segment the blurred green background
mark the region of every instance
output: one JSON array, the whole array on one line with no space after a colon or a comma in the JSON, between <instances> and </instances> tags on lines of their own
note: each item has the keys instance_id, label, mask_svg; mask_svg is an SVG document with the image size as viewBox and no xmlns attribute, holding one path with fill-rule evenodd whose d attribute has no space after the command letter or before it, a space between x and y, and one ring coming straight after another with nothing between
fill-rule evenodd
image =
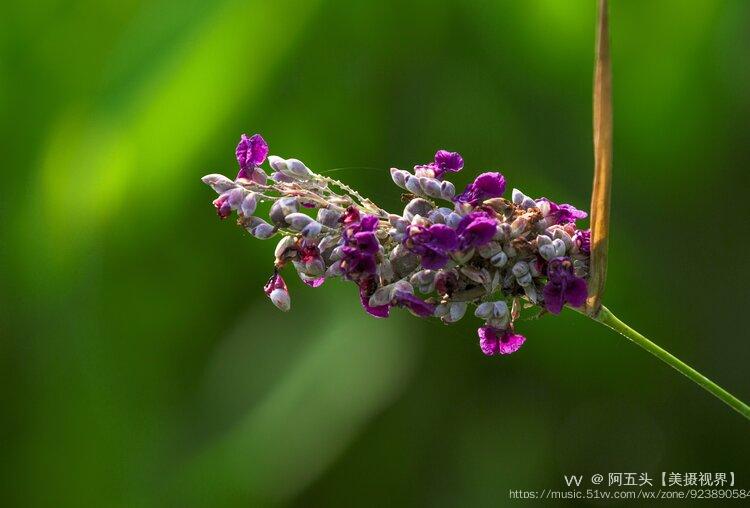
<instances>
[{"instance_id":1,"label":"blurred green background","mask_svg":"<svg viewBox=\"0 0 750 508\"><path fill-rule=\"evenodd\" d=\"M201 176L212 171L235 175L234 148L241 132L264 134L274 154L299 157L317 171L361 165L335 174L392 210L402 206L386 170L429 160L437 147L460 151L468 164L455 180L459 188L480 171L502 170L512 187L587 208L591 183L591 87L595 10L594 1L427 1L76 1L38 1L5 3L0 21L0 100L3 164L0 234L1 505L6 506L500 506L525 502L508 500L509 489L563 488L563 473L735 471L739 487L750 488L750 442L747 421L624 339L574 313L518 324L529 341L512 357L487 358L479 351L473 317L449 328L397 312L389 321L376 321L360 310L354 286L332 281L313 291L288 274L294 308L288 315L276 311L260 289L270 273L274 243L256 241L229 222L218 222ZM615 173L607 305L619 316L745 400L750 399L747 252L750 245L747 211L750 93L750 3L743 0L616 0L610 5L615 101Z\"/></svg>"}]
</instances>

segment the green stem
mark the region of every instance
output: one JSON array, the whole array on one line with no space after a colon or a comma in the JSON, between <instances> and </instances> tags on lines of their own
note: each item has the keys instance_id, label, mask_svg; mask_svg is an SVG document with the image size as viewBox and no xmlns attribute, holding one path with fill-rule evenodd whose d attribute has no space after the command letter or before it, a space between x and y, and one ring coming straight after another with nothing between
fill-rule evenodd
<instances>
[{"instance_id":1,"label":"green stem","mask_svg":"<svg viewBox=\"0 0 750 508\"><path fill-rule=\"evenodd\" d=\"M599 315L594 319L625 337L675 369L729 406L747 419L750 419L750 407L726 390L703 375L667 351L651 341L630 327L619 319L603 305Z\"/></svg>"}]
</instances>

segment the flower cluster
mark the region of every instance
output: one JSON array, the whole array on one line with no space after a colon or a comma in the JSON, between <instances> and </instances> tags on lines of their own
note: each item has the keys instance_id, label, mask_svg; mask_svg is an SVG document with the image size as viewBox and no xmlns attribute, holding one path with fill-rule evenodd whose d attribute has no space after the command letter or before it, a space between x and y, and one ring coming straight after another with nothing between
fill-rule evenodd
<instances>
[{"instance_id":1,"label":"flower cluster","mask_svg":"<svg viewBox=\"0 0 750 508\"><path fill-rule=\"evenodd\" d=\"M274 272L264 289L273 303L284 312L290 310L289 290L279 271L291 263L303 282L312 287L321 286L327 278L340 277L356 284L364 311L378 318L388 318L392 307L401 307L420 317L435 317L447 324L460 320L471 306L484 324L478 328L479 344L485 355L511 354L527 340L514 329L523 308L537 307L556 315L567 304L577 308L586 302L591 233L575 224L588 215L569 204L557 204L546 198L533 199L514 188L509 199L504 198L507 182L499 172L483 172L459 194L445 176L460 171L465 164L459 153L439 150L431 162L414 166L413 172L392 168L392 181L407 192L408 202L401 214L387 212L340 181L313 172L300 160L270 156L265 140L257 134L249 138L243 135L236 150L239 172L234 180L215 173L202 179L220 195L213 203L222 220L236 211L239 224L258 239L281 236L275 250ZM268 221L256 215L259 204L269 203ZM268 160L270 176L260 167Z\"/></svg>"}]
</instances>

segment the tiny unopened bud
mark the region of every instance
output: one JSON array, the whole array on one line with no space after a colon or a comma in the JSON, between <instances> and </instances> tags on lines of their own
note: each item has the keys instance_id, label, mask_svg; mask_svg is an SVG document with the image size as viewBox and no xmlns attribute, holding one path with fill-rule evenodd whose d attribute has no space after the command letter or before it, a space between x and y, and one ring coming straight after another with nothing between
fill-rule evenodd
<instances>
[{"instance_id":1,"label":"tiny unopened bud","mask_svg":"<svg viewBox=\"0 0 750 508\"><path fill-rule=\"evenodd\" d=\"M237 210L240 206L248 191L243 188L239 187L228 191L227 195L228 203L233 210Z\"/></svg>"},{"instance_id":2,"label":"tiny unopened bud","mask_svg":"<svg viewBox=\"0 0 750 508\"><path fill-rule=\"evenodd\" d=\"M526 273L520 276L517 276L516 280L520 286L525 287L532 284L532 278L531 273Z\"/></svg>"},{"instance_id":3,"label":"tiny unopened bud","mask_svg":"<svg viewBox=\"0 0 750 508\"><path fill-rule=\"evenodd\" d=\"M218 193L222 193L227 191L236 187L236 183L224 176L220 174L210 174L202 177L202 182L210 186L214 191Z\"/></svg>"},{"instance_id":4,"label":"tiny unopened bud","mask_svg":"<svg viewBox=\"0 0 750 508\"><path fill-rule=\"evenodd\" d=\"M321 232L323 227L319 222L313 220L304 227L301 231L302 236L309 238L314 238L318 236Z\"/></svg>"},{"instance_id":5,"label":"tiny unopened bud","mask_svg":"<svg viewBox=\"0 0 750 508\"><path fill-rule=\"evenodd\" d=\"M266 239L271 237L276 233L276 229L268 223L257 217L252 217L249 222L245 223L245 227L248 232L252 235L259 239Z\"/></svg>"},{"instance_id":6,"label":"tiny unopened bud","mask_svg":"<svg viewBox=\"0 0 750 508\"><path fill-rule=\"evenodd\" d=\"M438 198L442 198L441 182L433 178L421 177L419 180L420 186L425 194L431 197Z\"/></svg>"},{"instance_id":7,"label":"tiny unopened bud","mask_svg":"<svg viewBox=\"0 0 750 508\"><path fill-rule=\"evenodd\" d=\"M512 269L513 275L517 278L521 277L529 272L529 267L527 263L523 261L520 261L513 265Z\"/></svg>"},{"instance_id":8,"label":"tiny unopened bud","mask_svg":"<svg viewBox=\"0 0 750 508\"><path fill-rule=\"evenodd\" d=\"M324 208L318 209L317 218L318 222L328 227L333 228L337 226L338 220L341 215L338 211Z\"/></svg>"},{"instance_id":9,"label":"tiny unopened bud","mask_svg":"<svg viewBox=\"0 0 750 508\"><path fill-rule=\"evenodd\" d=\"M557 238L552 241L552 244L551 244L555 251L555 257L560 257L565 255L567 246L564 240L560 239L561 238Z\"/></svg>"},{"instance_id":10,"label":"tiny unopened bud","mask_svg":"<svg viewBox=\"0 0 750 508\"><path fill-rule=\"evenodd\" d=\"M443 181L441 184L441 198L447 201L451 201L455 195L456 190L454 184L448 181Z\"/></svg>"},{"instance_id":11,"label":"tiny unopened bud","mask_svg":"<svg viewBox=\"0 0 750 508\"><path fill-rule=\"evenodd\" d=\"M426 218L435 207L428 201L421 198L414 198L405 207L403 216L405 220L411 222L416 215L419 215Z\"/></svg>"},{"instance_id":12,"label":"tiny unopened bud","mask_svg":"<svg viewBox=\"0 0 750 508\"><path fill-rule=\"evenodd\" d=\"M269 280L264 287L264 291L269 297L274 305L281 310L285 312L290 310L290 296L286 285L282 277L276 272Z\"/></svg>"},{"instance_id":13,"label":"tiny unopened bud","mask_svg":"<svg viewBox=\"0 0 750 508\"><path fill-rule=\"evenodd\" d=\"M284 173L288 172L288 168L287 161L280 157L274 155L268 156L268 161L271 168L275 171Z\"/></svg>"},{"instance_id":14,"label":"tiny unopened bud","mask_svg":"<svg viewBox=\"0 0 750 508\"><path fill-rule=\"evenodd\" d=\"M455 212L452 212L446 216L446 225L447 225L454 229L457 228L463 217Z\"/></svg>"},{"instance_id":15,"label":"tiny unopened bud","mask_svg":"<svg viewBox=\"0 0 750 508\"><path fill-rule=\"evenodd\" d=\"M524 193L519 190L514 188L512 191L512 199L513 203L520 206L523 201L526 197Z\"/></svg>"},{"instance_id":16,"label":"tiny unopened bud","mask_svg":"<svg viewBox=\"0 0 750 508\"><path fill-rule=\"evenodd\" d=\"M311 172L303 162L293 158L286 161L287 171L285 173L292 177L303 180L309 179Z\"/></svg>"},{"instance_id":17,"label":"tiny unopened bud","mask_svg":"<svg viewBox=\"0 0 750 508\"><path fill-rule=\"evenodd\" d=\"M490 258L492 265L496 267L503 267L507 263L508 259L507 255L502 250Z\"/></svg>"},{"instance_id":18,"label":"tiny unopened bud","mask_svg":"<svg viewBox=\"0 0 750 508\"><path fill-rule=\"evenodd\" d=\"M256 209L257 205L257 197L255 193L249 192L245 197L242 202L240 207L240 211L244 217L248 217L252 216Z\"/></svg>"},{"instance_id":19,"label":"tiny unopened bud","mask_svg":"<svg viewBox=\"0 0 750 508\"><path fill-rule=\"evenodd\" d=\"M405 178L405 188L414 194L418 195L422 193L422 189L419 182L419 178L412 175L407 175Z\"/></svg>"},{"instance_id":20,"label":"tiny unopened bud","mask_svg":"<svg viewBox=\"0 0 750 508\"><path fill-rule=\"evenodd\" d=\"M290 225L291 228L297 231L301 231L303 229L309 224L315 221L311 217L303 213L295 212L296 213L291 213L285 216L285 222Z\"/></svg>"},{"instance_id":21,"label":"tiny unopened bud","mask_svg":"<svg viewBox=\"0 0 750 508\"><path fill-rule=\"evenodd\" d=\"M556 257L555 248L551 243L547 244L540 245L538 249L539 253L544 259L548 261Z\"/></svg>"},{"instance_id":22,"label":"tiny unopened bud","mask_svg":"<svg viewBox=\"0 0 750 508\"><path fill-rule=\"evenodd\" d=\"M406 171L395 168L391 168L390 173L393 181L397 186L401 188L406 189L405 183L406 181L406 177L410 174Z\"/></svg>"}]
</instances>

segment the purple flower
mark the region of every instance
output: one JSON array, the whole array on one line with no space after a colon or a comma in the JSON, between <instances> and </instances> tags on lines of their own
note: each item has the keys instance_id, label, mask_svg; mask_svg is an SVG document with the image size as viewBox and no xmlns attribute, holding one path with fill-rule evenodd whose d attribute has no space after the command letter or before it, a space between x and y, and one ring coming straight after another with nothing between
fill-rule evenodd
<instances>
[{"instance_id":1,"label":"purple flower","mask_svg":"<svg viewBox=\"0 0 750 508\"><path fill-rule=\"evenodd\" d=\"M376 216L370 215L361 216L356 208L350 207L339 220L344 224L343 237L342 259L340 265L345 275L351 280L358 280L366 276L375 274L377 269L376 256L380 249L380 244L375 234L380 220Z\"/></svg>"},{"instance_id":2,"label":"purple flower","mask_svg":"<svg viewBox=\"0 0 750 508\"><path fill-rule=\"evenodd\" d=\"M414 168L416 176L424 176L441 180L446 172L458 172L463 168L464 162L460 154L456 152L451 152L444 150L438 150L434 157L434 161L425 165L416 165Z\"/></svg>"},{"instance_id":3,"label":"purple flower","mask_svg":"<svg viewBox=\"0 0 750 508\"><path fill-rule=\"evenodd\" d=\"M342 249L342 257L340 265L343 272L350 280L358 280L364 276L376 274L377 269L376 259L373 255L361 251L355 247L345 246Z\"/></svg>"},{"instance_id":4,"label":"purple flower","mask_svg":"<svg viewBox=\"0 0 750 508\"><path fill-rule=\"evenodd\" d=\"M217 198L212 202L216 209L218 215L222 220L227 218L231 213L231 205L228 198L228 193L223 193Z\"/></svg>"},{"instance_id":5,"label":"purple flower","mask_svg":"<svg viewBox=\"0 0 750 508\"><path fill-rule=\"evenodd\" d=\"M563 224L574 223L579 219L584 219L587 217L587 213L577 209L573 206L569 204L561 204L559 205L546 198L541 198L536 200L537 204L546 203L549 207L548 218L552 218L555 224Z\"/></svg>"},{"instance_id":6,"label":"purple flower","mask_svg":"<svg viewBox=\"0 0 750 508\"><path fill-rule=\"evenodd\" d=\"M361 280L359 284L359 290L361 303L366 312L378 318L385 318L389 317L390 305L374 306L375 307L369 305L369 301L376 286L376 282L374 277L370 276Z\"/></svg>"},{"instance_id":7,"label":"purple flower","mask_svg":"<svg viewBox=\"0 0 750 508\"><path fill-rule=\"evenodd\" d=\"M265 183L265 174L256 168L264 162L269 152L268 145L260 134L256 134L249 138L243 133L241 139L236 149L236 155L240 168L237 179L242 178L255 181L259 183Z\"/></svg>"},{"instance_id":8,"label":"purple flower","mask_svg":"<svg viewBox=\"0 0 750 508\"><path fill-rule=\"evenodd\" d=\"M406 308L414 315L420 317L429 317L434 315L435 310L435 306L424 301L412 294L406 291L396 291L394 298L396 305Z\"/></svg>"},{"instance_id":9,"label":"purple flower","mask_svg":"<svg viewBox=\"0 0 750 508\"><path fill-rule=\"evenodd\" d=\"M275 273L268 281L264 287L264 290L276 307L285 312L290 309L290 296L285 282L279 273Z\"/></svg>"},{"instance_id":10,"label":"purple flower","mask_svg":"<svg viewBox=\"0 0 750 508\"><path fill-rule=\"evenodd\" d=\"M489 326L483 326L478 329L478 333L480 340L480 346L484 354L490 356L499 354L504 355L510 354L516 351L522 346L526 339L523 335L513 333L509 330L502 330Z\"/></svg>"},{"instance_id":11,"label":"purple flower","mask_svg":"<svg viewBox=\"0 0 750 508\"><path fill-rule=\"evenodd\" d=\"M589 228L585 230L577 230L573 236L573 240L577 245L580 251L586 254L590 254L591 242L591 232Z\"/></svg>"},{"instance_id":12,"label":"purple flower","mask_svg":"<svg viewBox=\"0 0 750 508\"><path fill-rule=\"evenodd\" d=\"M451 228L443 224L434 224L428 227L422 226L410 226L407 231L407 235L403 243L410 251L420 256L422 267L429 269L440 269L447 263L449 253L455 250L458 246L458 238L455 231Z\"/></svg>"},{"instance_id":13,"label":"purple flower","mask_svg":"<svg viewBox=\"0 0 750 508\"><path fill-rule=\"evenodd\" d=\"M502 196L506 185L504 176L497 172L489 172L479 175L474 182L466 186L464 192L452 198L454 202L462 202L474 205L484 200Z\"/></svg>"},{"instance_id":14,"label":"purple flower","mask_svg":"<svg viewBox=\"0 0 750 508\"><path fill-rule=\"evenodd\" d=\"M467 215L462 218L457 227L456 232L459 238L459 246L461 250L467 250L473 247L479 247L490 242L496 233L497 227L496 220L487 212L483 210L478 210Z\"/></svg>"},{"instance_id":15,"label":"purple flower","mask_svg":"<svg viewBox=\"0 0 750 508\"><path fill-rule=\"evenodd\" d=\"M579 307L584 304L588 295L587 290L587 285L585 280L574 275L573 265L570 259L566 257L559 257L551 260L548 265L547 270L548 282L543 289L544 301L545 306L548 311L554 314L559 314L566 302L575 307Z\"/></svg>"}]
</instances>

